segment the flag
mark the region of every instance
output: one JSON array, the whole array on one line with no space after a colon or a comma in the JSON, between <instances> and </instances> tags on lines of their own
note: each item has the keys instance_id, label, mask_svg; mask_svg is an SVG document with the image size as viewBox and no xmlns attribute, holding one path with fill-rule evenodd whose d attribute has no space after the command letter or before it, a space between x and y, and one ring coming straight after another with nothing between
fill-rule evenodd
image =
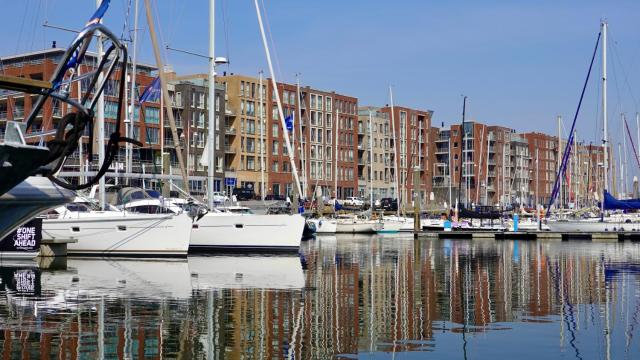
<instances>
[{"instance_id":1,"label":"flag","mask_svg":"<svg viewBox=\"0 0 640 360\"><path fill-rule=\"evenodd\" d=\"M156 77L149 86L145 89L140 97L139 102L140 105L147 101L151 101L155 102L159 100L161 91L160 88L161 83L160 82L160 78Z\"/></svg>"},{"instance_id":2,"label":"flag","mask_svg":"<svg viewBox=\"0 0 640 360\"><path fill-rule=\"evenodd\" d=\"M285 122L287 130L291 131L293 130L294 122L293 113L291 114L285 118Z\"/></svg>"},{"instance_id":3,"label":"flag","mask_svg":"<svg viewBox=\"0 0 640 360\"><path fill-rule=\"evenodd\" d=\"M99 23L106 12L109 6L111 0L102 0L99 7L96 10L93 15L86 24L85 27L89 26L90 25Z\"/></svg>"},{"instance_id":4,"label":"flag","mask_svg":"<svg viewBox=\"0 0 640 360\"><path fill-rule=\"evenodd\" d=\"M65 65L64 71L61 71L59 77L53 81L54 88L58 88L61 82L62 78L68 69L74 68L83 61L84 56L86 51L86 45L83 44L78 47L71 56ZM111 0L102 0L99 6L89 20L85 25L85 29L89 26L100 22L108 9Z\"/></svg>"}]
</instances>

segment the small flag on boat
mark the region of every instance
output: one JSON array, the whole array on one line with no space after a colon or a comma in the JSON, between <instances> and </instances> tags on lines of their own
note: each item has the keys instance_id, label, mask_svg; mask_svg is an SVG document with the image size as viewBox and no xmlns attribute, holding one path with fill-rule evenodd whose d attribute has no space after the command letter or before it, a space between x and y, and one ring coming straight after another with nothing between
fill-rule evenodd
<instances>
[{"instance_id":1,"label":"small flag on boat","mask_svg":"<svg viewBox=\"0 0 640 360\"><path fill-rule=\"evenodd\" d=\"M145 102L149 101L156 102L160 99L160 78L156 77L149 86L145 89L140 97L139 102L141 106Z\"/></svg>"},{"instance_id":2,"label":"small flag on boat","mask_svg":"<svg viewBox=\"0 0 640 360\"><path fill-rule=\"evenodd\" d=\"M111 0L102 0L99 6L96 10L93 15L86 24L85 27L90 25L99 23L106 12L109 6Z\"/></svg>"},{"instance_id":3,"label":"small flag on boat","mask_svg":"<svg viewBox=\"0 0 640 360\"><path fill-rule=\"evenodd\" d=\"M86 45L80 45L74 52L69 59L65 65L64 71L61 71L59 78L55 79L53 83L54 88L59 88L62 78L68 69L75 68L78 64L82 63L84 56L86 52ZM102 0L99 6L89 20L85 25L85 29L89 26L100 22L108 9L111 0Z\"/></svg>"},{"instance_id":4,"label":"small flag on boat","mask_svg":"<svg viewBox=\"0 0 640 360\"><path fill-rule=\"evenodd\" d=\"M294 118L293 117L293 113L291 114L285 118L285 122L287 130L292 131L293 129Z\"/></svg>"}]
</instances>

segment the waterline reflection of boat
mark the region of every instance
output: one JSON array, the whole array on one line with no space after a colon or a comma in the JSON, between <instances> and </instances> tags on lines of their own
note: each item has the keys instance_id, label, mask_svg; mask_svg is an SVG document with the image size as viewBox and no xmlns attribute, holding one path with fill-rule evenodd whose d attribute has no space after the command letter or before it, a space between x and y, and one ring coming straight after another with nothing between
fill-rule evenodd
<instances>
[{"instance_id":1,"label":"waterline reflection of boat","mask_svg":"<svg viewBox=\"0 0 640 360\"><path fill-rule=\"evenodd\" d=\"M213 256L192 256L188 257L189 270L191 274L191 284L194 289L225 288L259 288L282 289L296 289L305 287L305 281L300 257L295 255L261 256L217 255Z\"/></svg>"}]
</instances>

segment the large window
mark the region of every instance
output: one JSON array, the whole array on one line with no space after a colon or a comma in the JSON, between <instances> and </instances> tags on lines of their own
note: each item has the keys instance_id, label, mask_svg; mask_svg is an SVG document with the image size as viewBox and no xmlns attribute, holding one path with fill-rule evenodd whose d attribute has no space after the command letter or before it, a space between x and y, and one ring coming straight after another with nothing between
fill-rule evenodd
<instances>
[{"instance_id":1,"label":"large window","mask_svg":"<svg viewBox=\"0 0 640 360\"><path fill-rule=\"evenodd\" d=\"M159 124L160 120L160 113L159 108L151 107L146 107L145 110L145 123L154 124Z\"/></svg>"},{"instance_id":2,"label":"large window","mask_svg":"<svg viewBox=\"0 0 640 360\"><path fill-rule=\"evenodd\" d=\"M273 141L272 144L272 155L279 155L279 142L277 141Z\"/></svg>"},{"instance_id":3,"label":"large window","mask_svg":"<svg viewBox=\"0 0 640 360\"><path fill-rule=\"evenodd\" d=\"M156 128L147 127L146 130L146 142L149 144L158 144L159 142L159 130L160 129Z\"/></svg>"},{"instance_id":4,"label":"large window","mask_svg":"<svg viewBox=\"0 0 640 360\"><path fill-rule=\"evenodd\" d=\"M106 118L116 119L118 114L118 105L116 102L110 101L105 101L104 112L105 119Z\"/></svg>"}]
</instances>

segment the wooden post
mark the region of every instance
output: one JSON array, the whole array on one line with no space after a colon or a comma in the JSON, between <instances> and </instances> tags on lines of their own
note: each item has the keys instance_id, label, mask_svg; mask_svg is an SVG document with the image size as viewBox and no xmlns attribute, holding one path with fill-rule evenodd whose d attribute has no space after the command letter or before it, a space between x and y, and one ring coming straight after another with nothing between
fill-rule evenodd
<instances>
[{"instance_id":1,"label":"wooden post","mask_svg":"<svg viewBox=\"0 0 640 360\"><path fill-rule=\"evenodd\" d=\"M180 144L174 117L172 110L172 106L167 86L167 77L165 76L164 67L158 45L153 18L151 10L150 0L145 0L146 15L148 24L150 37L152 42L156 63L158 68L162 91L162 95L165 99L164 104L167 111L167 115L172 133L174 144L183 181L183 188L188 194L189 188L188 177L184 163L184 158L182 148ZM214 86L216 85L209 84L209 86Z\"/></svg>"},{"instance_id":2,"label":"wooden post","mask_svg":"<svg viewBox=\"0 0 640 360\"><path fill-rule=\"evenodd\" d=\"M413 190L414 196L413 194L414 212L414 237L417 237L420 230L421 230L420 217L421 210L420 205L421 199L420 192L421 186L420 167L416 166L413 173Z\"/></svg>"}]
</instances>

